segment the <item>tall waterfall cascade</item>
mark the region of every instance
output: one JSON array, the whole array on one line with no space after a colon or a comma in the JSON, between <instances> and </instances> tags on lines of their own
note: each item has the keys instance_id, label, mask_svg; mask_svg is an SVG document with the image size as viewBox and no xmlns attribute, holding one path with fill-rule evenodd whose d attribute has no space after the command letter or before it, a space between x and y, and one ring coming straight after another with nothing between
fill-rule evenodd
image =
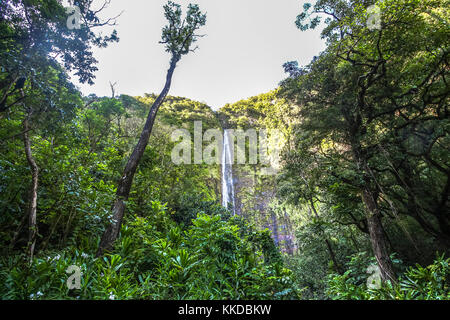
<instances>
[{"instance_id":1,"label":"tall waterfall cascade","mask_svg":"<svg viewBox=\"0 0 450 320\"><path fill-rule=\"evenodd\" d=\"M235 199L233 179L232 165L233 163L233 144L230 143L229 133L228 130L224 130L223 144L221 161L222 169L222 204L225 208L229 208L230 203L233 213L235 215Z\"/></svg>"}]
</instances>

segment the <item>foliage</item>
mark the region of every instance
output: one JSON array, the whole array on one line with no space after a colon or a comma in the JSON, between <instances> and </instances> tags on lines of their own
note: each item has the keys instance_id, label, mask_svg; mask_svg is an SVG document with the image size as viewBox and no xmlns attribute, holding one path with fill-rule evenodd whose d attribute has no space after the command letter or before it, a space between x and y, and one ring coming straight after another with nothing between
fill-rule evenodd
<instances>
[{"instance_id":1,"label":"foliage","mask_svg":"<svg viewBox=\"0 0 450 320\"><path fill-rule=\"evenodd\" d=\"M446 259L442 256L438 255L435 261L427 267L423 267L418 264L414 267L409 267L404 274L400 276L398 284L385 283L378 289L368 289L366 285L367 276L364 275L364 267L369 265L366 262L361 269L360 260L356 255L348 264L349 270L342 275L330 274L328 282L329 286L328 293L332 299L342 299L347 300L351 299L388 300L447 300L450 298L449 281L449 265L450 259Z\"/></svg>"},{"instance_id":2,"label":"foliage","mask_svg":"<svg viewBox=\"0 0 450 320\"><path fill-rule=\"evenodd\" d=\"M169 23L169 25L165 26L162 31L162 43L166 45L166 51L177 57L187 54L196 49L191 47L201 36L195 33L200 27L205 25L206 21L206 15L201 12L197 4L189 4L185 20L181 18L182 15L181 6L171 1L169 1L164 7L165 16Z\"/></svg>"},{"instance_id":3,"label":"foliage","mask_svg":"<svg viewBox=\"0 0 450 320\"><path fill-rule=\"evenodd\" d=\"M298 294L292 287L291 272L283 266L282 261L269 259L274 253L263 252L270 241L265 232L254 232L251 237L243 235L240 225L235 219L224 220L220 215L199 214L185 232L170 219L164 206L154 201L154 209L147 218L137 217L123 227L120 238L113 253L101 258L96 258L90 253L81 252L74 248L57 251L42 252L28 265L21 255L2 258L0 269L0 278L3 284L0 294L4 299L206 299L279 299L298 298ZM67 276L66 271L70 265L80 266L82 272L81 289L69 290L66 285ZM93 252L94 246L85 251ZM262 247L263 251L256 248Z\"/></svg>"}]
</instances>

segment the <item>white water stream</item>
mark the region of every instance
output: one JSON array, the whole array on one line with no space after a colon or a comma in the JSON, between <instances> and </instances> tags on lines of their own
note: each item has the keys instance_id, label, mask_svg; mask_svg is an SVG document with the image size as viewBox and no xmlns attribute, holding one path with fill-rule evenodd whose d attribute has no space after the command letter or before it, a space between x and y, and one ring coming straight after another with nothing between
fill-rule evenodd
<instances>
[{"instance_id":1,"label":"white water stream","mask_svg":"<svg viewBox=\"0 0 450 320\"><path fill-rule=\"evenodd\" d=\"M233 158L233 146L230 142L229 133L227 130L224 130L223 144L222 155L222 162L221 160L222 168L222 204L225 208L229 208L229 204L231 204L231 209L234 215L235 213L235 198L234 189L232 168Z\"/></svg>"}]
</instances>

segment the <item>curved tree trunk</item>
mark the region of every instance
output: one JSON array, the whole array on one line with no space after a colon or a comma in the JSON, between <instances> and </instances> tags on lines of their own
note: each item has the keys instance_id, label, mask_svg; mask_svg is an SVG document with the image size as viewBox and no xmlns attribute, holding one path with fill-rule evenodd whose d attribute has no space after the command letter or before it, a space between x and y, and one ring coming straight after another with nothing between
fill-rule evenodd
<instances>
[{"instance_id":1,"label":"curved tree trunk","mask_svg":"<svg viewBox=\"0 0 450 320\"><path fill-rule=\"evenodd\" d=\"M170 67L167 73L165 86L160 94L153 104L150 110L145 124L139 140L132 153L127 163L117 188L115 202L112 208L113 221L106 229L101 239L97 253L97 257L102 255L106 251L112 249L113 245L119 234L125 210L125 201L127 201L129 196L133 180L137 167L144 153L146 147L148 143L157 112L168 93L171 85L172 78L176 65L179 60L178 56L172 56Z\"/></svg>"},{"instance_id":2,"label":"curved tree trunk","mask_svg":"<svg viewBox=\"0 0 450 320\"><path fill-rule=\"evenodd\" d=\"M372 185L375 179L373 175L369 174L371 170L368 164L367 156L362 151L361 143L355 138L358 134L358 129L354 129L350 132L354 138L351 144L353 155L359 169L364 180L364 184L360 187L361 197L366 209L366 218L368 231L373 252L377 261L381 274L382 281L391 281L393 284L397 282L389 252L387 239L382 225L381 214L377 201L377 196Z\"/></svg>"},{"instance_id":3,"label":"curved tree trunk","mask_svg":"<svg viewBox=\"0 0 450 320\"><path fill-rule=\"evenodd\" d=\"M394 283L396 283L396 279L389 253L386 236L382 226L381 215L373 194L369 189L363 189L362 198L367 210L367 222L372 248L381 272L381 276L383 281L389 280Z\"/></svg>"},{"instance_id":4,"label":"curved tree trunk","mask_svg":"<svg viewBox=\"0 0 450 320\"><path fill-rule=\"evenodd\" d=\"M37 195L38 181L39 169L33 157L31 149L31 145L28 133L29 129L29 113L23 121L24 134L23 135L26 158L31 170L32 178L32 182L30 187L29 196L29 205L27 213L29 224L28 252L28 254L31 261L33 258L36 241L37 231L37 221L36 217L37 209Z\"/></svg>"}]
</instances>

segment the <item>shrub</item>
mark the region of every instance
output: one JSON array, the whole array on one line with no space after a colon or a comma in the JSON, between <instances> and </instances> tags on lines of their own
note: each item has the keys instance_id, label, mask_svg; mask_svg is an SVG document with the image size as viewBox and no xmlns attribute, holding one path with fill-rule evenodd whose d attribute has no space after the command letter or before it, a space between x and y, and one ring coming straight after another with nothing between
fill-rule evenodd
<instances>
[{"instance_id":1,"label":"shrub","mask_svg":"<svg viewBox=\"0 0 450 320\"><path fill-rule=\"evenodd\" d=\"M367 288L366 282L367 278L361 275L361 269L352 268L355 264L357 258L353 257L348 270L342 275L330 274L328 280L328 284L329 288L327 292L330 298L347 300L352 299L383 300L413 300L446 300L450 299L449 286L449 265L450 259L446 259L442 256L437 255L436 259L431 265L424 267L417 264L415 267L410 267L400 276L397 285L390 282L383 283L379 289L375 289ZM400 260L392 259L396 264L400 264Z\"/></svg>"},{"instance_id":2,"label":"shrub","mask_svg":"<svg viewBox=\"0 0 450 320\"><path fill-rule=\"evenodd\" d=\"M129 216L113 251L100 258L94 258L95 247L91 252L82 252L71 246L63 251L52 250L39 252L30 264L23 255L14 255L0 259L0 296L4 299L291 299L298 298L299 294L293 287L292 272L283 266L282 260L274 253L275 247L267 231L255 231L241 219L237 217L226 219L221 215L199 213L186 230L170 218L165 206L155 201L150 212L146 217L137 217ZM65 272L73 265L81 269L81 288L68 290L66 282L70 275Z\"/></svg>"}]
</instances>

